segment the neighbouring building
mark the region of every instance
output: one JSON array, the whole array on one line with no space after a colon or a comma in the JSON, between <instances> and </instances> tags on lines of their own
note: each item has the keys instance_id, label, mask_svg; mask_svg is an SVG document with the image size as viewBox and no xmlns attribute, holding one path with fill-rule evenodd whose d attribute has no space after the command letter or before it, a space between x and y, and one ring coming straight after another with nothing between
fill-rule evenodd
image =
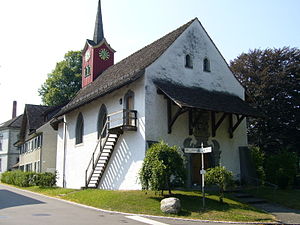
<instances>
[{"instance_id":1,"label":"neighbouring building","mask_svg":"<svg viewBox=\"0 0 300 225\"><path fill-rule=\"evenodd\" d=\"M14 144L18 139L19 134L21 125L22 117L22 115L16 117L16 113L17 103L15 100L13 103L13 108L12 119L1 124L0 125L0 173L11 170L18 164L19 158L19 153L18 148L14 146Z\"/></svg>"},{"instance_id":2,"label":"neighbouring building","mask_svg":"<svg viewBox=\"0 0 300 225\"><path fill-rule=\"evenodd\" d=\"M245 117L257 115L255 110L248 106L244 99L245 91L243 87L232 73L223 57L197 18L194 19L114 65L114 51L104 37L101 13L101 6L99 1L93 40L87 40L83 50L82 79L82 88L72 100L65 106L60 111L51 122L52 126L58 130L56 168L58 172L58 185L70 188L92 187L96 188L125 190L142 189L138 179L138 174L141 167L148 147L153 143L163 140L170 145L178 145L182 150L189 147L212 146L213 151L205 156L205 168L221 164L233 172L237 180L241 177L240 153L247 144L247 138ZM201 183L199 172L201 165L200 154L186 154L187 160L188 186L195 186Z\"/></svg>"},{"instance_id":3,"label":"neighbouring building","mask_svg":"<svg viewBox=\"0 0 300 225\"><path fill-rule=\"evenodd\" d=\"M19 169L23 171L48 172L55 173L56 161L56 152L57 132L51 127L49 122L55 114L59 111L61 107L53 107L47 106L26 104L24 110L21 126L20 133L18 141L16 141L15 146L17 146L20 152Z\"/></svg>"}]
</instances>

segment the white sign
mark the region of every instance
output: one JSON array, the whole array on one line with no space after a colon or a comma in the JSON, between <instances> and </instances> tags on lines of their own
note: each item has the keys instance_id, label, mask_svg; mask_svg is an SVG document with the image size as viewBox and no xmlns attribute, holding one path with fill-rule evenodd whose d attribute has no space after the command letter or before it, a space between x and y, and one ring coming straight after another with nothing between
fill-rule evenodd
<instances>
[{"instance_id":1,"label":"white sign","mask_svg":"<svg viewBox=\"0 0 300 225\"><path fill-rule=\"evenodd\" d=\"M203 149L201 153L208 153L212 152L212 147L204 147L206 148L201 148Z\"/></svg>"},{"instance_id":2,"label":"white sign","mask_svg":"<svg viewBox=\"0 0 300 225\"><path fill-rule=\"evenodd\" d=\"M184 148L184 152L187 153L208 153L212 152L212 147L206 147L204 148Z\"/></svg>"},{"instance_id":3,"label":"white sign","mask_svg":"<svg viewBox=\"0 0 300 225\"><path fill-rule=\"evenodd\" d=\"M184 152L187 153L201 153L200 150L201 152L201 148L184 148Z\"/></svg>"},{"instance_id":4,"label":"white sign","mask_svg":"<svg viewBox=\"0 0 300 225\"><path fill-rule=\"evenodd\" d=\"M202 169L200 170L200 174L206 174L206 170Z\"/></svg>"}]
</instances>

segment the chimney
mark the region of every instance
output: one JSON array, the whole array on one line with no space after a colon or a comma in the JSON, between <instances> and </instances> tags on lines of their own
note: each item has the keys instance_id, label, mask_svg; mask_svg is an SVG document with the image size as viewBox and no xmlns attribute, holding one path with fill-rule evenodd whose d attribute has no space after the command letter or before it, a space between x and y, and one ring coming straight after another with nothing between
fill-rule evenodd
<instances>
[{"instance_id":1,"label":"chimney","mask_svg":"<svg viewBox=\"0 0 300 225\"><path fill-rule=\"evenodd\" d=\"M17 109L17 101L13 101L13 106L12 115L12 119L16 117Z\"/></svg>"}]
</instances>

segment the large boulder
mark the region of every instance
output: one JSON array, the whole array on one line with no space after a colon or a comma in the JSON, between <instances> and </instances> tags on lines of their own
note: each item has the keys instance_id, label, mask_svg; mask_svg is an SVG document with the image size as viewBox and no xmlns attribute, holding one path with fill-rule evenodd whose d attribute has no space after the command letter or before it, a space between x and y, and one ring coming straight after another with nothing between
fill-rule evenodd
<instances>
[{"instance_id":1,"label":"large boulder","mask_svg":"<svg viewBox=\"0 0 300 225\"><path fill-rule=\"evenodd\" d=\"M181 208L180 200L178 198L170 197L171 198L166 198L162 200L161 201L161 207L160 205L161 210L163 213L172 214L178 214L180 212Z\"/></svg>"}]
</instances>

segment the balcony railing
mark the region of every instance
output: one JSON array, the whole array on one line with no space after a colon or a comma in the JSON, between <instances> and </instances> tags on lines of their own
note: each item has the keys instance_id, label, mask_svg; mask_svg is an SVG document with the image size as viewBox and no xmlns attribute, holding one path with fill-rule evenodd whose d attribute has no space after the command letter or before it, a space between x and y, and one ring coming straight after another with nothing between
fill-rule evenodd
<instances>
[{"instance_id":1,"label":"balcony railing","mask_svg":"<svg viewBox=\"0 0 300 225\"><path fill-rule=\"evenodd\" d=\"M136 130L137 128L137 112L136 110L132 110L125 109L109 114L107 117L107 128L108 130L116 128L121 128L124 130Z\"/></svg>"}]
</instances>

